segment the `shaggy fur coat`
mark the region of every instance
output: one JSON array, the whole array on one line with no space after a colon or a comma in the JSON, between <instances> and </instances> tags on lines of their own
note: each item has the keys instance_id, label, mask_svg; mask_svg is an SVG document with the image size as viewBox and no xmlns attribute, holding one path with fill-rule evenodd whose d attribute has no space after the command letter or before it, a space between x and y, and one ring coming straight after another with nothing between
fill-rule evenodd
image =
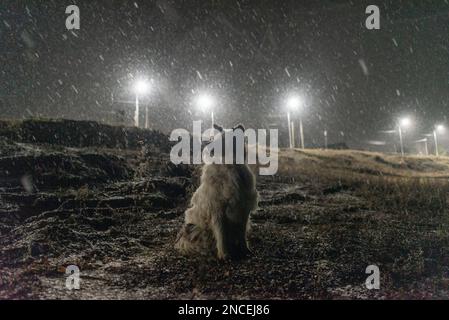
<instances>
[{"instance_id":1,"label":"shaggy fur coat","mask_svg":"<svg viewBox=\"0 0 449 320\"><path fill-rule=\"evenodd\" d=\"M249 214L257 208L258 196L256 189L255 177L247 164L207 164L202 167L201 183L191 199L190 207L185 213L185 222L178 235L175 246L182 254L195 254L216 255L219 259L234 258L240 258L250 253L247 242L247 232L249 228Z\"/></svg>"}]
</instances>

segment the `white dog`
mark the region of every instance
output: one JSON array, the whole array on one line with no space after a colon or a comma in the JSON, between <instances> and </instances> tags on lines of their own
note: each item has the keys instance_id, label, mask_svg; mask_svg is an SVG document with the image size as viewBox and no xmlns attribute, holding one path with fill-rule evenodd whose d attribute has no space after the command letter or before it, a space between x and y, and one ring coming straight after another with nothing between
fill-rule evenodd
<instances>
[{"instance_id":1,"label":"white dog","mask_svg":"<svg viewBox=\"0 0 449 320\"><path fill-rule=\"evenodd\" d=\"M178 235L175 246L179 251L185 254L216 254L219 259L234 258L240 258L250 253L247 243L246 235L249 228L249 217L251 212L257 208L258 196L255 183L255 177L247 164L237 164L232 164L207 164L203 166L200 185L193 195L190 208L185 213L185 223ZM224 139L224 131L222 127L214 125L215 129L220 132L220 136L214 137ZM244 127L240 125L231 130L240 130L244 131Z\"/></svg>"}]
</instances>

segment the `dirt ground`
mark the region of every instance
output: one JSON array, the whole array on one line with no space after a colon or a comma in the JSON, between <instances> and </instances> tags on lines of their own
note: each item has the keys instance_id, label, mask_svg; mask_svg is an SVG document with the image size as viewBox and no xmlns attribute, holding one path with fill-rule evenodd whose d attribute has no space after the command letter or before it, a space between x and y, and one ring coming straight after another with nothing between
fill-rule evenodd
<instances>
[{"instance_id":1,"label":"dirt ground","mask_svg":"<svg viewBox=\"0 0 449 320\"><path fill-rule=\"evenodd\" d=\"M180 256L173 248L175 237L183 222L183 213L198 182L198 168L171 165L163 148L140 148L85 146L71 146L28 141L22 137L2 135L0 141L0 299L202 299L219 298L242 299L367 299L448 298L449 226L446 185L411 186L409 190L428 190L431 194L422 198L414 196L403 203L399 188L392 189L361 179L356 183L337 177L322 178L323 173L307 168L307 163L318 162L323 155L309 153L304 173L292 174L291 167L296 155L286 152L282 154L280 172L274 177L258 177L257 187L261 197L258 210L252 216L252 228L248 239L254 255L246 260L220 262L209 258ZM81 275L80 290L68 290L65 286L66 279L65 268L69 265L78 265ZM380 269L380 290L368 290L365 286L367 265L377 265ZM332 166L338 166L343 155L322 152L332 159ZM439 180L449 173L446 167L441 167ZM344 176L349 178L352 165L348 165Z\"/></svg>"}]
</instances>

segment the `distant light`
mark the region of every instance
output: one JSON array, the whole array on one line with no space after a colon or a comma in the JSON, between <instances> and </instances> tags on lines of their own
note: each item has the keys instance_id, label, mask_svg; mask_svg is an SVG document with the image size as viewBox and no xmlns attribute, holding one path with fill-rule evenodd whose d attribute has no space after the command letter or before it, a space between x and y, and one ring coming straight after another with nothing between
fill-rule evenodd
<instances>
[{"instance_id":1,"label":"distant light","mask_svg":"<svg viewBox=\"0 0 449 320\"><path fill-rule=\"evenodd\" d=\"M287 100L287 108L290 110L296 110L301 106L302 102L302 98L296 95L292 95L294 96L290 96Z\"/></svg>"},{"instance_id":2,"label":"distant light","mask_svg":"<svg viewBox=\"0 0 449 320\"><path fill-rule=\"evenodd\" d=\"M209 110L214 105L214 101L213 97L208 94L203 94L199 95L196 102L198 107L203 111Z\"/></svg>"},{"instance_id":3,"label":"distant light","mask_svg":"<svg viewBox=\"0 0 449 320\"><path fill-rule=\"evenodd\" d=\"M134 90L136 94L142 95L147 93L150 89L150 84L148 81L144 80L138 80L134 85Z\"/></svg>"},{"instance_id":4,"label":"distant light","mask_svg":"<svg viewBox=\"0 0 449 320\"><path fill-rule=\"evenodd\" d=\"M407 117L405 118L400 119L400 123L399 121L401 127L409 127L412 123L411 119Z\"/></svg>"},{"instance_id":5,"label":"distant light","mask_svg":"<svg viewBox=\"0 0 449 320\"><path fill-rule=\"evenodd\" d=\"M445 126L440 124L441 125L437 125L436 127L436 131L440 133L446 132L444 131L446 130Z\"/></svg>"}]
</instances>

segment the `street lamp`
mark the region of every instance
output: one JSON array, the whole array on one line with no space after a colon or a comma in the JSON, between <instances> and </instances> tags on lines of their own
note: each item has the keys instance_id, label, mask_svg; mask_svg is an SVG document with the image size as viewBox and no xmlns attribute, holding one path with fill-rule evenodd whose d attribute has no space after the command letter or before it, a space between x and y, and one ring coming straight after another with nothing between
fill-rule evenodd
<instances>
[{"instance_id":1,"label":"street lamp","mask_svg":"<svg viewBox=\"0 0 449 320\"><path fill-rule=\"evenodd\" d=\"M142 96L149 92L150 88L150 84L147 80L141 79L135 82L133 87L136 98L135 103L136 108L135 111L134 118L135 126L139 128L139 96ZM148 106L146 109L145 127L148 128Z\"/></svg>"},{"instance_id":2,"label":"street lamp","mask_svg":"<svg viewBox=\"0 0 449 320\"><path fill-rule=\"evenodd\" d=\"M429 155L428 142L428 138L425 138L424 143L425 141L425 153L427 157Z\"/></svg>"},{"instance_id":3,"label":"street lamp","mask_svg":"<svg viewBox=\"0 0 449 320\"><path fill-rule=\"evenodd\" d=\"M440 124L441 125L436 125L433 132L435 145L435 154L438 158L439 155L438 144L438 133L443 133L445 131L445 127L444 126Z\"/></svg>"},{"instance_id":4,"label":"street lamp","mask_svg":"<svg viewBox=\"0 0 449 320\"><path fill-rule=\"evenodd\" d=\"M295 144L294 137L294 123L290 118L290 113L295 111L299 109L303 103L301 97L296 95L293 95L288 98L286 103L287 111L288 128L289 136L289 148L293 148ZM300 128L300 135L301 149L304 149L304 141L303 128L302 119L300 116L299 120Z\"/></svg>"},{"instance_id":5,"label":"street lamp","mask_svg":"<svg viewBox=\"0 0 449 320\"><path fill-rule=\"evenodd\" d=\"M398 125L398 131L400 140L400 144L401 152L402 157L404 157L403 138L402 132L402 128L405 128L410 126L411 124L411 122L410 118L406 117L401 119L400 118Z\"/></svg>"},{"instance_id":6,"label":"street lamp","mask_svg":"<svg viewBox=\"0 0 449 320\"><path fill-rule=\"evenodd\" d=\"M326 128L324 131L324 149L327 150L328 148L328 132Z\"/></svg>"},{"instance_id":7,"label":"street lamp","mask_svg":"<svg viewBox=\"0 0 449 320\"><path fill-rule=\"evenodd\" d=\"M200 94L197 98L196 103L198 107L202 112L207 112L209 109L211 113L211 128L213 128L214 124L214 116L213 107L215 103L214 99L211 95L203 93L204 94Z\"/></svg>"}]
</instances>

